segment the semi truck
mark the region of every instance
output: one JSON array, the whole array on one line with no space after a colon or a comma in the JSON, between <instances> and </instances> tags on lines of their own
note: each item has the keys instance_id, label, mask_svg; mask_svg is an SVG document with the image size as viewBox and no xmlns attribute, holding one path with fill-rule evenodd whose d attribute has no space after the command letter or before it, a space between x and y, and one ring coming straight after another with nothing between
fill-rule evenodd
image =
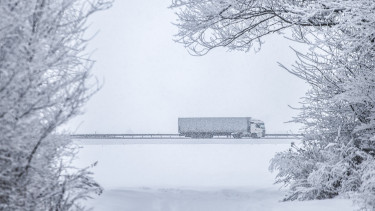
<instances>
[{"instance_id":1,"label":"semi truck","mask_svg":"<svg viewBox=\"0 0 375 211\"><path fill-rule=\"evenodd\" d=\"M260 138L265 136L265 126L263 121L251 118L252 117L196 117L192 118L178 118L178 131L181 137L182 136L194 138L213 138L213 136L224 136L236 138L249 137L256 138Z\"/></svg>"}]
</instances>

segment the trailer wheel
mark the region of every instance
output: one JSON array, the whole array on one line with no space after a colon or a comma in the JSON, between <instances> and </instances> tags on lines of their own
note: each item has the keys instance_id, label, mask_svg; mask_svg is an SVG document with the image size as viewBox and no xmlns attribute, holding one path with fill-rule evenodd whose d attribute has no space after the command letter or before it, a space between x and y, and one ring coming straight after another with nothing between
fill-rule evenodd
<instances>
[{"instance_id":1,"label":"trailer wheel","mask_svg":"<svg viewBox=\"0 0 375 211\"><path fill-rule=\"evenodd\" d=\"M233 134L233 138L238 139L242 138L241 137L241 135L239 134Z\"/></svg>"}]
</instances>

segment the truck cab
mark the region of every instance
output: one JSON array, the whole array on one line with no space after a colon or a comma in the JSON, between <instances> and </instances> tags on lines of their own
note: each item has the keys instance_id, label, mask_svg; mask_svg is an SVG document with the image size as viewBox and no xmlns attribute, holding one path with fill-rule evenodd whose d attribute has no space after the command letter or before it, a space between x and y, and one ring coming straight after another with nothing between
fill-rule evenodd
<instances>
[{"instance_id":1,"label":"truck cab","mask_svg":"<svg viewBox=\"0 0 375 211\"><path fill-rule=\"evenodd\" d=\"M250 137L256 138L260 138L265 136L265 126L263 121L253 119L250 121L250 125L249 129L251 130L247 131L250 133Z\"/></svg>"},{"instance_id":2,"label":"truck cab","mask_svg":"<svg viewBox=\"0 0 375 211\"><path fill-rule=\"evenodd\" d=\"M231 134L234 138L250 137L253 138L260 138L265 137L265 125L263 121L255 119L249 118L248 119L247 126L247 130L245 131L235 132Z\"/></svg>"}]
</instances>

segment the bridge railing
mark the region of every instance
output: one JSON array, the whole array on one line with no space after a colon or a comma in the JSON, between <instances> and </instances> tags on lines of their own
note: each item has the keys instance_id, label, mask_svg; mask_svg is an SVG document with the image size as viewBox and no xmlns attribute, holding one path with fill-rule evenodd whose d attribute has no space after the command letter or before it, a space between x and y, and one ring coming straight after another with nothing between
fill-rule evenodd
<instances>
[{"instance_id":1,"label":"bridge railing","mask_svg":"<svg viewBox=\"0 0 375 211\"><path fill-rule=\"evenodd\" d=\"M189 139L189 137L182 136L179 134L72 134L71 137L77 139ZM266 134L264 138L269 139L277 139L290 138L294 138L298 139L303 137L303 135L301 134ZM215 136L212 138L229 139L233 139L233 137L223 136ZM252 138L246 137L242 138L245 139L250 139Z\"/></svg>"}]
</instances>

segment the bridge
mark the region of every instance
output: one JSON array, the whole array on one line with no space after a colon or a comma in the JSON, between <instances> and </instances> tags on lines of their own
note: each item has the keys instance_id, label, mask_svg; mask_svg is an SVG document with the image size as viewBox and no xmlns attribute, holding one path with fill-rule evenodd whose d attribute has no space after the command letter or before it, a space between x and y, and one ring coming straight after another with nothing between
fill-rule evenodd
<instances>
[{"instance_id":1,"label":"bridge","mask_svg":"<svg viewBox=\"0 0 375 211\"><path fill-rule=\"evenodd\" d=\"M182 136L179 134L72 134L71 137L75 139L193 139L189 137ZM279 133L281 134L267 134L261 139L301 139L303 136L303 134L286 134ZM231 136L215 136L212 138L217 139L236 139ZM246 137L241 138L244 139L252 139L254 138ZM205 138L200 138L203 139L207 139Z\"/></svg>"}]
</instances>

